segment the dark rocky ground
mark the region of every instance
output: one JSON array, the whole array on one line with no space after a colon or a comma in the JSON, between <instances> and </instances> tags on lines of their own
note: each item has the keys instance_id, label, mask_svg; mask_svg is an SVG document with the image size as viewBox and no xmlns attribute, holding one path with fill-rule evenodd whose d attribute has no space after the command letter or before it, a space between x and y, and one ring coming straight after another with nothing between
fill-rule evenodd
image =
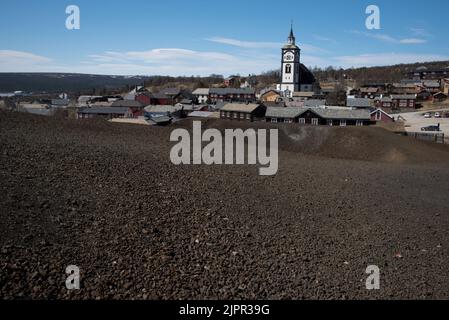
<instances>
[{"instance_id":1,"label":"dark rocky ground","mask_svg":"<svg viewBox=\"0 0 449 320\"><path fill-rule=\"evenodd\" d=\"M348 299L400 299L449 298L449 148L400 137L378 128L298 128L284 125L280 135L281 145L279 173L272 177L261 177L254 166L173 166L169 159L170 144L167 140L172 129L113 124L95 121L65 121L0 111L0 297L4 299L179 299ZM81 290L69 293L65 287L65 267L74 264L81 268ZM365 268L372 263L381 269L381 290L373 292L365 289ZM235 123L210 121L204 126L235 127ZM190 122L175 125L189 127Z\"/></svg>"}]
</instances>

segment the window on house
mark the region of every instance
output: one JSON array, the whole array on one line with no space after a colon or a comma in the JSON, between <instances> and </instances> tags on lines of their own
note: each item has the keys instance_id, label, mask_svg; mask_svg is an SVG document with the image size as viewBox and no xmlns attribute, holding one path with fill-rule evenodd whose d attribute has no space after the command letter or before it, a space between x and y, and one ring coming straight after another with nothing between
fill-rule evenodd
<instances>
[{"instance_id":1,"label":"window on house","mask_svg":"<svg viewBox=\"0 0 449 320\"><path fill-rule=\"evenodd\" d=\"M346 120L340 120L340 126L345 127L346 125Z\"/></svg>"},{"instance_id":2,"label":"window on house","mask_svg":"<svg viewBox=\"0 0 449 320\"><path fill-rule=\"evenodd\" d=\"M305 118L299 118L299 124L305 124L306 123Z\"/></svg>"},{"instance_id":3,"label":"window on house","mask_svg":"<svg viewBox=\"0 0 449 320\"><path fill-rule=\"evenodd\" d=\"M363 126L363 121L361 120L357 120L356 122L356 126Z\"/></svg>"},{"instance_id":4,"label":"window on house","mask_svg":"<svg viewBox=\"0 0 449 320\"><path fill-rule=\"evenodd\" d=\"M312 121L312 125L318 125L319 123L319 119L317 118L313 118Z\"/></svg>"},{"instance_id":5,"label":"window on house","mask_svg":"<svg viewBox=\"0 0 449 320\"><path fill-rule=\"evenodd\" d=\"M292 123L292 119L284 119L284 123Z\"/></svg>"},{"instance_id":6,"label":"window on house","mask_svg":"<svg viewBox=\"0 0 449 320\"><path fill-rule=\"evenodd\" d=\"M233 116L236 120L237 119L239 115L240 114L236 112L235 111Z\"/></svg>"},{"instance_id":7,"label":"window on house","mask_svg":"<svg viewBox=\"0 0 449 320\"><path fill-rule=\"evenodd\" d=\"M333 126L333 122L330 118L329 120L328 118L327 123L329 126Z\"/></svg>"},{"instance_id":8,"label":"window on house","mask_svg":"<svg viewBox=\"0 0 449 320\"><path fill-rule=\"evenodd\" d=\"M250 114L246 114L246 118L247 120L251 120L251 115Z\"/></svg>"},{"instance_id":9,"label":"window on house","mask_svg":"<svg viewBox=\"0 0 449 320\"><path fill-rule=\"evenodd\" d=\"M285 73L286 72L288 74L290 74L292 70L291 64L287 64L286 67Z\"/></svg>"},{"instance_id":10,"label":"window on house","mask_svg":"<svg viewBox=\"0 0 449 320\"><path fill-rule=\"evenodd\" d=\"M271 118L271 123L277 123L277 121L278 123L277 118Z\"/></svg>"}]
</instances>

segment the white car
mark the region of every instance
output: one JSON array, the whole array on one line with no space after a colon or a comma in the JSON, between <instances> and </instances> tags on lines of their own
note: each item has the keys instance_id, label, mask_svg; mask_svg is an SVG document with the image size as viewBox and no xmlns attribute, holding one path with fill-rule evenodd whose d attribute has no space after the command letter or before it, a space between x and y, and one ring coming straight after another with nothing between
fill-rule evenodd
<instances>
[{"instance_id":1,"label":"white car","mask_svg":"<svg viewBox=\"0 0 449 320\"><path fill-rule=\"evenodd\" d=\"M431 114L429 113L425 113L424 117L427 118L431 118Z\"/></svg>"},{"instance_id":2,"label":"white car","mask_svg":"<svg viewBox=\"0 0 449 320\"><path fill-rule=\"evenodd\" d=\"M434 116L436 118L441 118L441 114L438 112L436 112Z\"/></svg>"}]
</instances>

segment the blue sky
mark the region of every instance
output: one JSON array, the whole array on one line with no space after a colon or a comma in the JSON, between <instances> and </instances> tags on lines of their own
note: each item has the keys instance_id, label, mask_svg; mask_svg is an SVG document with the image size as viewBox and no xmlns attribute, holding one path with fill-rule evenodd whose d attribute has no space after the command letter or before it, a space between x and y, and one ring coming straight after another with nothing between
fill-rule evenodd
<instances>
[{"instance_id":1,"label":"blue sky","mask_svg":"<svg viewBox=\"0 0 449 320\"><path fill-rule=\"evenodd\" d=\"M442 60L449 60L448 22L449 14L449 0L418 1L414 0L339 0L306 1L296 0L283 0L278 2L265 0L229 0L225 1L185 0L131 0L127 1L103 0L16 0L12 1L2 0L0 4L0 31L0 72L72 72L126 75L207 75L214 73L226 75L238 73L244 75L280 68L280 48L287 38L292 19L298 44L302 50L302 62L308 66L330 66L353 67ZM77 5L80 9L81 30L68 30L65 26L67 15L64 11L68 5ZM380 8L381 30L368 30L365 26L367 5L376 5Z\"/></svg>"}]
</instances>

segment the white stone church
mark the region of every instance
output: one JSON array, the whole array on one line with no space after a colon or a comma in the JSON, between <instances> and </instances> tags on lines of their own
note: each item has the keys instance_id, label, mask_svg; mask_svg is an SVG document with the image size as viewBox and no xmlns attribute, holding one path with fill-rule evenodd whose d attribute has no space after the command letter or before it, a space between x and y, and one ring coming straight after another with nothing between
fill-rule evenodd
<instances>
[{"instance_id":1,"label":"white stone church","mask_svg":"<svg viewBox=\"0 0 449 320\"><path fill-rule=\"evenodd\" d=\"M317 87L319 87L314 76L301 62L301 49L296 44L296 40L293 32L293 28L291 28L287 44L283 46L282 50L281 65L281 83L277 85L277 90L285 97L292 97L294 92L307 92L316 91Z\"/></svg>"}]
</instances>

